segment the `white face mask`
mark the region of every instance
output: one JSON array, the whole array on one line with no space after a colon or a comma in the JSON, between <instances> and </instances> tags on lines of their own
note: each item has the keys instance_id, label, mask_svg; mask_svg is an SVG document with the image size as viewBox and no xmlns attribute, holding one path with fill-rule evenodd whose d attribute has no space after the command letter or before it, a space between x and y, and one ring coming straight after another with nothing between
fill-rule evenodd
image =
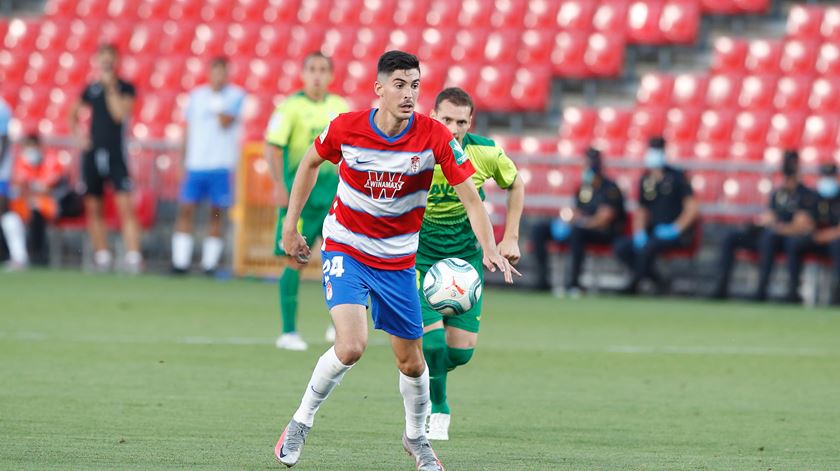
<instances>
[{"instance_id":1,"label":"white face mask","mask_svg":"<svg viewBox=\"0 0 840 471\"><path fill-rule=\"evenodd\" d=\"M663 150L659 149L649 149L645 155L644 159L645 167L649 169L659 169L665 167L665 154Z\"/></svg>"},{"instance_id":2,"label":"white face mask","mask_svg":"<svg viewBox=\"0 0 840 471\"><path fill-rule=\"evenodd\" d=\"M26 162L31 165L39 165L43 161L43 157L40 151L36 148L30 148L23 149L23 157Z\"/></svg>"}]
</instances>

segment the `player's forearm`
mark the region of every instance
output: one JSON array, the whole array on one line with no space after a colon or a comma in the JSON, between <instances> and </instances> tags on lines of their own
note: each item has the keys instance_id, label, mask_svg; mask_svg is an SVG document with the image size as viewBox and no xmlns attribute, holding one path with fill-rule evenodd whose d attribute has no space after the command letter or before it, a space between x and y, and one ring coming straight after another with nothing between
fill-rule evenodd
<instances>
[{"instance_id":1,"label":"player's forearm","mask_svg":"<svg viewBox=\"0 0 840 471\"><path fill-rule=\"evenodd\" d=\"M275 145L268 143L266 143L265 157L268 162L271 176L275 184L284 185L283 174L283 150Z\"/></svg>"},{"instance_id":2,"label":"player's forearm","mask_svg":"<svg viewBox=\"0 0 840 471\"><path fill-rule=\"evenodd\" d=\"M633 219L634 232L646 231L649 218L648 210L644 208L639 208L636 215Z\"/></svg>"},{"instance_id":3,"label":"player's forearm","mask_svg":"<svg viewBox=\"0 0 840 471\"><path fill-rule=\"evenodd\" d=\"M314 149L314 147L310 147L300 164L294 179L290 193L287 209L287 214L284 223L283 232L293 231L295 230L303 208L311 193L317 180L320 165L323 161Z\"/></svg>"},{"instance_id":4,"label":"player's forearm","mask_svg":"<svg viewBox=\"0 0 840 471\"><path fill-rule=\"evenodd\" d=\"M688 198L684 204L684 208L680 215L675 222L678 228L682 231L686 229L694 223L699 214L698 204L694 198Z\"/></svg>"},{"instance_id":5,"label":"player's forearm","mask_svg":"<svg viewBox=\"0 0 840 471\"><path fill-rule=\"evenodd\" d=\"M615 209L605 205L599 207L594 215L586 220L584 227L588 229L603 231L607 230L615 217Z\"/></svg>"},{"instance_id":6,"label":"player's forearm","mask_svg":"<svg viewBox=\"0 0 840 471\"><path fill-rule=\"evenodd\" d=\"M490 219L479 196L474 184L470 178L454 187L465 209L469 220L474 233L485 254L497 253L497 249Z\"/></svg>"},{"instance_id":7,"label":"player's forearm","mask_svg":"<svg viewBox=\"0 0 840 471\"><path fill-rule=\"evenodd\" d=\"M511 240L518 240L521 217L523 212L524 206L525 193L524 184L518 176L508 191L506 221L505 226L504 239Z\"/></svg>"}]
</instances>

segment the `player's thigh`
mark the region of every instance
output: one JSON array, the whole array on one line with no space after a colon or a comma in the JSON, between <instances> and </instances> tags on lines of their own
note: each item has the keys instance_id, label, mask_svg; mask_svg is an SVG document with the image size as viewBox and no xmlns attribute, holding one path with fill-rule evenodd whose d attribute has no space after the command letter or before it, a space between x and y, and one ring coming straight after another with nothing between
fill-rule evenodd
<instances>
[{"instance_id":1,"label":"player's thigh","mask_svg":"<svg viewBox=\"0 0 840 471\"><path fill-rule=\"evenodd\" d=\"M360 357L366 346L367 340L367 319L366 312L369 289L365 280L368 275L366 267L347 255L337 252L322 252L322 284L326 302L336 329L336 343L337 353L342 362L355 362Z\"/></svg>"},{"instance_id":2,"label":"player's thigh","mask_svg":"<svg viewBox=\"0 0 840 471\"><path fill-rule=\"evenodd\" d=\"M231 172L225 170L212 172L208 184L208 195L212 206L218 208L227 209L233 204L232 179Z\"/></svg>"},{"instance_id":3,"label":"player's thigh","mask_svg":"<svg viewBox=\"0 0 840 471\"><path fill-rule=\"evenodd\" d=\"M460 349L473 349L477 345L478 333L447 325L446 328L446 343L448 347Z\"/></svg>"},{"instance_id":4,"label":"player's thigh","mask_svg":"<svg viewBox=\"0 0 840 471\"><path fill-rule=\"evenodd\" d=\"M197 205L205 195L204 182L204 176L202 172L192 171L187 171L181 186L179 197L179 201L182 205L186 204Z\"/></svg>"},{"instance_id":5,"label":"player's thigh","mask_svg":"<svg viewBox=\"0 0 840 471\"><path fill-rule=\"evenodd\" d=\"M130 193L133 189L133 183L130 177L126 160L126 156L122 148L115 148L108 151L109 161L108 178L116 193Z\"/></svg>"},{"instance_id":6,"label":"player's thigh","mask_svg":"<svg viewBox=\"0 0 840 471\"><path fill-rule=\"evenodd\" d=\"M84 153L81 160L81 176L83 187L83 194L97 197L101 197L104 192L104 186L103 171L108 169L103 169L101 165L97 165L97 155L98 151L92 150Z\"/></svg>"},{"instance_id":7,"label":"player's thigh","mask_svg":"<svg viewBox=\"0 0 840 471\"><path fill-rule=\"evenodd\" d=\"M358 304L339 304L330 309L330 314L336 330L335 348L336 354L344 364L353 364L361 357L367 345L368 329L366 307Z\"/></svg>"}]
</instances>

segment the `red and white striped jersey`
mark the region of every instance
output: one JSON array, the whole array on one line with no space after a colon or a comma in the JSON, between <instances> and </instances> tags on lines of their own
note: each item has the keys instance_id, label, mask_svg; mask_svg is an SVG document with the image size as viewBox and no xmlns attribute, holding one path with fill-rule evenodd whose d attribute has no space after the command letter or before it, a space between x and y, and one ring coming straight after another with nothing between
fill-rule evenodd
<instances>
[{"instance_id":1,"label":"red and white striped jersey","mask_svg":"<svg viewBox=\"0 0 840 471\"><path fill-rule=\"evenodd\" d=\"M336 197L323 226L324 250L345 253L372 267L387 270L400 270L413 267L428 193L436 164L440 164L444 174L450 184L454 186L468 179L474 172L474 168L451 133L445 126L429 117L414 113L404 131L390 138L377 128L374 119L376 109L341 114L333 120L315 141L315 149L321 157L339 166L339 182Z\"/></svg>"}]
</instances>

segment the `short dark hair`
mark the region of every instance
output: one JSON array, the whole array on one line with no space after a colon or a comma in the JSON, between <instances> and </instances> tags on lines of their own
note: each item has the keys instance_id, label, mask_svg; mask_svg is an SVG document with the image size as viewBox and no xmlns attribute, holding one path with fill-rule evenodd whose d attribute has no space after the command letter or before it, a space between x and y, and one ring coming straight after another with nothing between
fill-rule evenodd
<instances>
[{"instance_id":1,"label":"short dark hair","mask_svg":"<svg viewBox=\"0 0 840 471\"><path fill-rule=\"evenodd\" d=\"M229 61L227 57L223 56L217 56L212 59L210 63L210 67L213 68L217 66L221 66L227 68Z\"/></svg>"},{"instance_id":2,"label":"short dark hair","mask_svg":"<svg viewBox=\"0 0 840 471\"><path fill-rule=\"evenodd\" d=\"M116 46L112 43L101 43L97 49L97 53L109 53L115 56L119 55L118 54L118 50Z\"/></svg>"},{"instance_id":3,"label":"short dark hair","mask_svg":"<svg viewBox=\"0 0 840 471\"><path fill-rule=\"evenodd\" d=\"M400 70L411 70L415 69L419 70L420 66L418 58L414 55L398 50L393 50L384 53L380 56L377 67L377 74L385 74L389 76L395 71Z\"/></svg>"},{"instance_id":4,"label":"short dark hair","mask_svg":"<svg viewBox=\"0 0 840 471\"><path fill-rule=\"evenodd\" d=\"M305 56L303 61L304 67L310 60L319 58L324 59L327 61L330 71L334 70L334 67L332 59L330 57L319 51L315 51L310 53Z\"/></svg>"},{"instance_id":5,"label":"short dark hair","mask_svg":"<svg viewBox=\"0 0 840 471\"><path fill-rule=\"evenodd\" d=\"M449 87L441 91L436 98L434 107L436 111L443 101L448 101L457 106L469 106L471 114L474 109L474 103L470 95L462 89L458 87Z\"/></svg>"}]
</instances>

